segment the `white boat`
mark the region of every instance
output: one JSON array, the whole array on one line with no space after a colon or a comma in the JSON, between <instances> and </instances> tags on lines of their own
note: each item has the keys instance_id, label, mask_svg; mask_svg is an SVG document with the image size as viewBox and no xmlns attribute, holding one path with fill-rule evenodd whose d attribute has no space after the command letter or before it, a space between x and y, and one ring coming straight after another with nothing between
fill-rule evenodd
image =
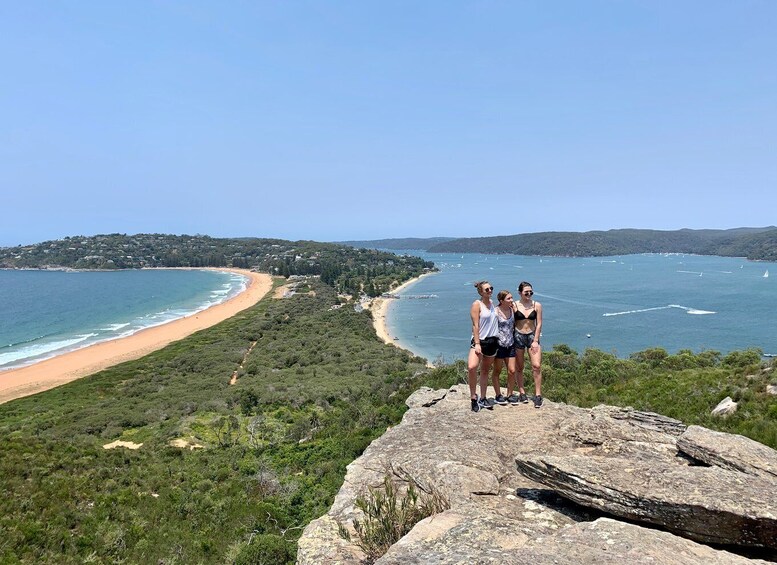
<instances>
[{"instance_id":1,"label":"white boat","mask_svg":"<svg viewBox=\"0 0 777 565\"><path fill-rule=\"evenodd\" d=\"M767 278L769 277L769 273L768 268L763 275L763 278Z\"/></svg>"}]
</instances>

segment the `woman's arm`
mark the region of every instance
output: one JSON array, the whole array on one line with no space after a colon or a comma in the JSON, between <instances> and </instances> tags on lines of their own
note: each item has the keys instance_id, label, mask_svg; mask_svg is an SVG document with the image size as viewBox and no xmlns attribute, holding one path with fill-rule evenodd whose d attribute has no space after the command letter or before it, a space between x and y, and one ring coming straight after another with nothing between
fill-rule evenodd
<instances>
[{"instance_id":1,"label":"woman's arm","mask_svg":"<svg viewBox=\"0 0 777 565\"><path fill-rule=\"evenodd\" d=\"M481 302L477 300L473 302L470 310L470 314L472 322L472 331L473 339L475 346L475 353L480 354L479 322L480 314L480 307L479 302Z\"/></svg>"},{"instance_id":2,"label":"woman's arm","mask_svg":"<svg viewBox=\"0 0 777 565\"><path fill-rule=\"evenodd\" d=\"M540 344L540 340L542 328L542 307L540 303L535 301L535 308L537 315L535 328L534 333L534 340L531 346L532 348L536 344L538 347Z\"/></svg>"}]
</instances>

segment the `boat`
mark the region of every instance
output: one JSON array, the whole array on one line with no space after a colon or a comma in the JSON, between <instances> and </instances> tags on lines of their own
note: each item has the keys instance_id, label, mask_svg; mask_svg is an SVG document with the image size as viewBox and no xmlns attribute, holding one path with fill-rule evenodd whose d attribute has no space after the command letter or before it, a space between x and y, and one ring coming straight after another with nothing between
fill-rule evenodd
<instances>
[{"instance_id":1,"label":"boat","mask_svg":"<svg viewBox=\"0 0 777 565\"><path fill-rule=\"evenodd\" d=\"M591 338L591 334L589 333L587 334L586 335L587 338Z\"/></svg>"},{"instance_id":2,"label":"boat","mask_svg":"<svg viewBox=\"0 0 777 565\"><path fill-rule=\"evenodd\" d=\"M763 278L767 278L769 277L769 273L768 268L763 275Z\"/></svg>"}]
</instances>

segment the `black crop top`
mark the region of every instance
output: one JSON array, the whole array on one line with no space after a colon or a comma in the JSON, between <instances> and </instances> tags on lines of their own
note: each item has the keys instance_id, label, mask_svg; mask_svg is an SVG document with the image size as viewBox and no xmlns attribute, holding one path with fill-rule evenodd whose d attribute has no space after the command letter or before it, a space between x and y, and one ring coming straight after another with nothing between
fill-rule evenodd
<instances>
[{"instance_id":1,"label":"black crop top","mask_svg":"<svg viewBox=\"0 0 777 565\"><path fill-rule=\"evenodd\" d=\"M521 310L517 309L514 316L516 320L537 320L537 313L536 309L533 309L529 315L525 316ZM534 308L534 304L531 306Z\"/></svg>"}]
</instances>

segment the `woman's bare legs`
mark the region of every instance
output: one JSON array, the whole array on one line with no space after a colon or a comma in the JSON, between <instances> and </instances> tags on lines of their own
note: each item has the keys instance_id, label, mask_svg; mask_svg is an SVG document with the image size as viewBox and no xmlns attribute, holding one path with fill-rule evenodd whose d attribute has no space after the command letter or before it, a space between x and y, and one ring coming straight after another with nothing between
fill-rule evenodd
<instances>
[{"instance_id":1,"label":"woman's bare legs","mask_svg":"<svg viewBox=\"0 0 777 565\"><path fill-rule=\"evenodd\" d=\"M495 357L489 357L483 356L481 361L480 368L480 384L481 398L487 398L488 374L494 362Z\"/></svg>"},{"instance_id":2,"label":"woman's bare legs","mask_svg":"<svg viewBox=\"0 0 777 565\"><path fill-rule=\"evenodd\" d=\"M525 394L524 383L525 352L525 349L516 349L516 373L518 389L519 393Z\"/></svg>"},{"instance_id":3,"label":"woman's bare legs","mask_svg":"<svg viewBox=\"0 0 777 565\"><path fill-rule=\"evenodd\" d=\"M501 395L500 381L500 377L503 365L503 359L495 358L493 365L492 380L492 384L494 388L495 394L497 397Z\"/></svg>"},{"instance_id":4,"label":"woman's bare legs","mask_svg":"<svg viewBox=\"0 0 777 565\"><path fill-rule=\"evenodd\" d=\"M476 354L474 349L470 349L468 357L468 382L470 391L471 399L475 399L477 396L477 385L478 367L480 363L480 356Z\"/></svg>"},{"instance_id":5,"label":"woman's bare legs","mask_svg":"<svg viewBox=\"0 0 777 565\"><path fill-rule=\"evenodd\" d=\"M536 348L529 348L529 352L532 368L532 374L534 382L536 396L541 396L542 375L541 372L541 346L538 345Z\"/></svg>"},{"instance_id":6,"label":"woman's bare legs","mask_svg":"<svg viewBox=\"0 0 777 565\"><path fill-rule=\"evenodd\" d=\"M508 398L514 394L516 381L516 357L509 357L506 359L508 376L507 383L507 394Z\"/></svg>"}]
</instances>

